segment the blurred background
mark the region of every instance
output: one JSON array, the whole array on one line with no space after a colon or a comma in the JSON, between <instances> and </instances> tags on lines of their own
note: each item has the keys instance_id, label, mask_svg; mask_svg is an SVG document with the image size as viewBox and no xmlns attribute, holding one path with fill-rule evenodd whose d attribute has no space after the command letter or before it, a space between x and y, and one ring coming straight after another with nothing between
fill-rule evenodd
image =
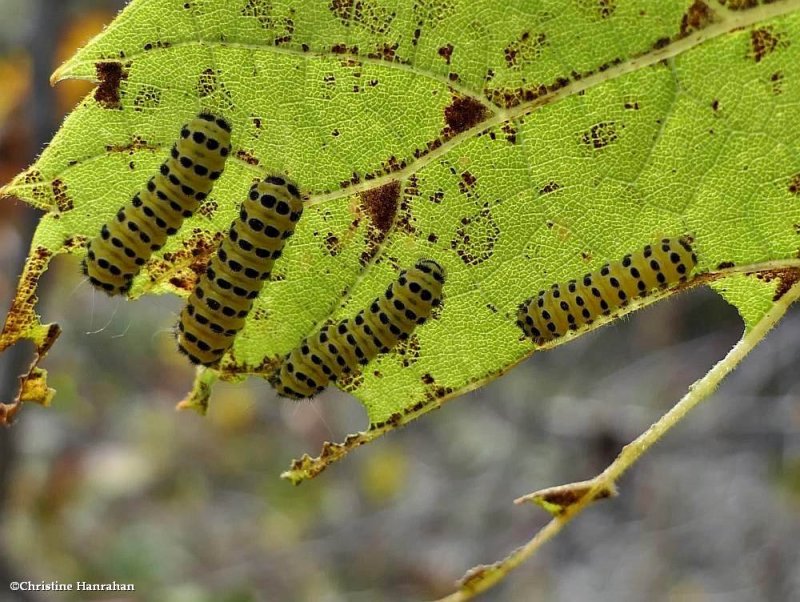
<instances>
[{"instance_id":1,"label":"blurred background","mask_svg":"<svg viewBox=\"0 0 800 602\"><path fill-rule=\"evenodd\" d=\"M366 426L360 403L336 390L301 405L277 399L265 381L217 386L208 418L173 409L190 387L194 372L175 351L171 331L181 304L176 297L120 301L97 294L83 280L74 257L58 257L42 281L39 310L45 322L59 322L65 331L44 363L58 394L51 409L26 405L13 428L0 431L0 600L151 600L177 602L425 600L445 595L468 567L498 559L529 538L548 519L538 508L513 506L512 499L536 489L588 478L601 471L624 445L660 416L737 341L743 327L734 309L706 289L664 303L551 352L539 354L498 381L357 452L298 489L277 478L292 459ZM502 585L480 599L496 601L782 601L800 600L800 314L795 310L720 388L719 392L654 449L621 482L621 497L590 509ZM0 182L5 183L31 162L71 108L91 89L85 83L67 82L50 89L48 79L56 66L101 29L125 3L120 0L0 0ZM20 202L0 202L0 300L5 314L39 214ZM12 580L134 583L137 593L108 595L11 593L6 585ZM12 400L18 375L31 359L32 346L22 343L0 357L0 400Z\"/></svg>"}]
</instances>

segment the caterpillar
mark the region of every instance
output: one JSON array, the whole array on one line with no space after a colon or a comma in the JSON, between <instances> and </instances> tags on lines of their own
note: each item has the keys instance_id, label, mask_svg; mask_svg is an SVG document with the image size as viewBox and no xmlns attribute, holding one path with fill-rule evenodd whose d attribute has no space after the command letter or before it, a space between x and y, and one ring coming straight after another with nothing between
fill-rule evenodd
<instances>
[{"instance_id":1,"label":"caterpillar","mask_svg":"<svg viewBox=\"0 0 800 602\"><path fill-rule=\"evenodd\" d=\"M134 195L132 199L118 211L115 217L101 227L100 234L89 242L83 269L91 284L111 295L126 293L130 288L133 279L152 254L164 245L168 237L176 233L186 217L190 217L211 191L215 181L221 176L226 159L230 153L231 126L226 120L207 113L203 113L182 127L178 141L173 145L170 155L160 167L158 173L148 181L144 189Z\"/></svg>"},{"instance_id":2,"label":"caterpillar","mask_svg":"<svg viewBox=\"0 0 800 602\"><path fill-rule=\"evenodd\" d=\"M691 246L689 236L678 238L666 238L655 244L645 246L642 250L626 255L623 259L606 264L596 271L585 274L582 278L559 284L555 284L523 302L519 308L517 324L523 330L524 334L538 344L546 343L591 323L600 315L611 315L629 303L632 299L645 297L657 290L665 289L686 280L697 264L697 258Z\"/></svg>"},{"instance_id":3,"label":"caterpillar","mask_svg":"<svg viewBox=\"0 0 800 602\"><path fill-rule=\"evenodd\" d=\"M228 235L221 243L195 287L180 315L178 326L178 348L193 363L207 366L214 365L232 345L265 281L269 279L274 262L280 257L286 240L291 237L302 214L303 206L297 186L283 177L271 175L251 186L247 199L241 205L238 218L232 222Z\"/></svg>"},{"instance_id":4,"label":"caterpillar","mask_svg":"<svg viewBox=\"0 0 800 602\"><path fill-rule=\"evenodd\" d=\"M435 260L419 260L411 269L401 271L396 281L389 285L385 293L351 319L345 319L335 324L329 324L305 339L286 356L271 382L280 396L296 399L308 398L322 391L329 382L349 373L356 373L379 354L388 352L401 340L406 340L416 327L424 323L431 315L433 308L440 306L445 275L442 268Z\"/></svg>"}]
</instances>

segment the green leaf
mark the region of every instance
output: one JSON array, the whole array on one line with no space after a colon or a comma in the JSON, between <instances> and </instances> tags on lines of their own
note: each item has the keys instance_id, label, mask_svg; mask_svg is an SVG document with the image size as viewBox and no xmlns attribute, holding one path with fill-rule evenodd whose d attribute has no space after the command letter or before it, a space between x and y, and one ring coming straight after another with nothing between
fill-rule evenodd
<instances>
[{"instance_id":1,"label":"green leaf","mask_svg":"<svg viewBox=\"0 0 800 602\"><path fill-rule=\"evenodd\" d=\"M422 257L433 257L447 269L444 309L399 351L379 358L345 387L365 404L371 421L389 429L498 376L536 351L515 326L517 304L541 288L581 275L663 236L692 235L705 282L724 275L796 265L800 207L800 1L554 0L410 0L404 1L134 0L111 26L58 70L53 79L95 79L99 88L72 113L37 162L3 190L47 211L36 233L31 256L83 252L82 244L151 176L182 124L203 108L232 120L234 154L210 199L135 281L132 295L168 292L187 293L253 180L269 170L286 171L308 194L308 209L222 371L223 378L241 374L270 375L280 358L324 320L352 315L388 286L400 268ZM776 284L726 287L726 296L750 323L770 307ZM21 284L18 297L31 293L31 281ZM207 399L206 390L189 398ZM204 388L214 379L198 378Z\"/></svg>"}]
</instances>

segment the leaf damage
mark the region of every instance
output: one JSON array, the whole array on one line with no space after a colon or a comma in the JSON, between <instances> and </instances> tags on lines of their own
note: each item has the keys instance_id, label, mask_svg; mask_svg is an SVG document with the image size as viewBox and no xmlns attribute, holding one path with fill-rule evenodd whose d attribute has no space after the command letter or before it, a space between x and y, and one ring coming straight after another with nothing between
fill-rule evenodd
<instances>
[{"instance_id":1,"label":"leaf damage","mask_svg":"<svg viewBox=\"0 0 800 602\"><path fill-rule=\"evenodd\" d=\"M383 237L388 233L394 221L397 212L400 196L401 186L398 180L393 180L388 183L380 187L367 190L359 194L362 206L369 217L374 228L378 230Z\"/></svg>"},{"instance_id":2,"label":"leaf damage","mask_svg":"<svg viewBox=\"0 0 800 602\"><path fill-rule=\"evenodd\" d=\"M396 16L396 12L368 0L330 0L329 9L340 21L345 27L356 26L362 28L373 34L380 35L385 34L390 28L392 23Z\"/></svg>"},{"instance_id":3,"label":"leaf damage","mask_svg":"<svg viewBox=\"0 0 800 602\"><path fill-rule=\"evenodd\" d=\"M66 213L74 208L74 204L73 199L68 195L66 184L59 178L57 178L52 181L51 185L58 213L53 216L56 217L60 214Z\"/></svg>"},{"instance_id":4,"label":"leaf damage","mask_svg":"<svg viewBox=\"0 0 800 602\"><path fill-rule=\"evenodd\" d=\"M444 118L446 125L443 133L446 139L468 130L474 127L489 117L489 112L486 106L473 98L459 95L454 95L452 101L444 110Z\"/></svg>"},{"instance_id":5,"label":"leaf damage","mask_svg":"<svg viewBox=\"0 0 800 602\"><path fill-rule=\"evenodd\" d=\"M120 88L122 82L128 78L128 72L120 62L98 62L96 65L96 75L99 83L94 95L95 100L102 106L107 109L122 109Z\"/></svg>"},{"instance_id":6,"label":"leaf damage","mask_svg":"<svg viewBox=\"0 0 800 602\"><path fill-rule=\"evenodd\" d=\"M320 453L316 458L305 453L301 458L293 460L288 470L281 474L281 478L288 480L294 485L298 485L304 481L316 477L331 465L345 457L348 453L361 446L390 431L404 426L421 415L437 408L440 397L435 394L430 394L425 401L421 401L392 414L385 420L373 423L369 426L368 430L349 435L340 443L326 441L323 445Z\"/></svg>"},{"instance_id":7,"label":"leaf damage","mask_svg":"<svg viewBox=\"0 0 800 602\"><path fill-rule=\"evenodd\" d=\"M604 121L594 125L586 132L582 133L581 140L583 144L595 150L600 150L612 144L618 140L618 131L619 127L616 121Z\"/></svg>"},{"instance_id":8,"label":"leaf damage","mask_svg":"<svg viewBox=\"0 0 800 602\"><path fill-rule=\"evenodd\" d=\"M800 172L793 175L790 179L788 187L789 192L794 195L800 196Z\"/></svg>"},{"instance_id":9,"label":"leaf damage","mask_svg":"<svg viewBox=\"0 0 800 602\"><path fill-rule=\"evenodd\" d=\"M772 298L772 302L778 302L800 279L800 270L788 268L783 268L755 273L756 278L764 282L769 283L776 281L775 291Z\"/></svg>"},{"instance_id":10,"label":"leaf damage","mask_svg":"<svg viewBox=\"0 0 800 602\"><path fill-rule=\"evenodd\" d=\"M776 32L773 27L763 27L751 31L751 49L748 56L757 63L761 62L769 55L778 49L785 46L789 43L783 40L783 34Z\"/></svg>"},{"instance_id":11,"label":"leaf damage","mask_svg":"<svg viewBox=\"0 0 800 602\"><path fill-rule=\"evenodd\" d=\"M503 52L505 62L508 68L513 69L521 69L537 59L541 56L547 43L547 36L543 31L532 36L530 32L526 31L520 35L518 39L510 43L505 47Z\"/></svg>"},{"instance_id":12,"label":"leaf damage","mask_svg":"<svg viewBox=\"0 0 800 602\"><path fill-rule=\"evenodd\" d=\"M35 345L35 356L26 374L20 376L18 395L12 402L0 404L0 425L10 424L24 402L32 402L48 405L53 393L46 385L46 372L37 368L62 331L57 324L41 324L35 310L38 299L36 292L41 275L45 272L53 254L46 248L37 245L33 250L27 261L19 282L0 336L0 353L22 339L31 340Z\"/></svg>"},{"instance_id":13,"label":"leaf damage","mask_svg":"<svg viewBox=\"0 0 800 602\"><path fill-rule=\"evenodd\" d=\"M679 34L679 38L683 38L695 32L705 28L719 19L716 14L703 0L695 0L683 15L680 26Z\"/></svg>"},{"instance_id":14,"label":"leaf damage","mask_svg":"<svg viewBox=\"0 0 800 602\"><path fill-rule=\"evenodd\" d=\"M199 229L194 230L190 237L182 243L182 248L176 251L164 253L162 257L154 257L149 261L146 269L149 279L152 284L166 281L176 289L190 292L194 289L197 279L204 273L212 255L216 250L224 235L223 232L210 233Z\"/></svg>"}]
</instances>

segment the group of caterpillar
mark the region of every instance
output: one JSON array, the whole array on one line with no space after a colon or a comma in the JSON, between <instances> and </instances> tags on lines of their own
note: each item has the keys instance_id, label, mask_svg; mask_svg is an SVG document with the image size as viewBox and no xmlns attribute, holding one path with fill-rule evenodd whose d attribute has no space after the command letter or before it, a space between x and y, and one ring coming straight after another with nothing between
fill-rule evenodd
<instances>
[{"instance_id":1,"label":"group of caterpillar","mask_svg":"<svg viewBox=\"0 0 800 602\"><path fill-rule=\"evenodd\" d=\"M182 312L178 326L178 348L193 363L213 367L231 347L248 314L302 214L303 205L297 186L280 175L271 175L253 185L229 231L197 283ZM226 120L203 112L181 129L180 137L156 175L89 242L83 268L91 283L111 295L128 292L133 279L154 251L159 250L210 193L231 151L231 127ZM441 303L445 271L433 260L419 260L411 269L403 270L387 290L353 318L326 325L300 343L284 359L271 381L280 395L295 399L308 398L322 391L329 382L358 371L380 353L386 353L429 318L433 309ZM686 281L698 262L687 236L673 239L668 238L566 283L556 283L520 304L517 323L527 337L541 345L592 323L599 315L611 316L635 299Z\"/></svg>"},{"instance_id":2,"label":"group of caterpillar","mask_svg":"<svg viewBox=\"0 0 800 602\"><path fill-rule=\"evenodd\" d=\"M193 363L213 367L231 347L263 285L270 277L274 262L281 256L285 242L291 237L304 209L298 187L280 175L271 175L253 185L236 218L197 283L181 313L178 328L178 348ZM157 173L89 243L83 269L92 284L110 295L127 293L135 276L153 252L159 250L210 193L231 150L231 128L227 121L204 112L183 127L180 138ZM444 272L436 261L420 260L412 269L404 270L381 297L351 319L324 328L289 353L271 381L280 395L297 399L313 396L342 374L355 372L379 354L388 352L428 318L441 301Z\"/></svg>"}]
</instances>

